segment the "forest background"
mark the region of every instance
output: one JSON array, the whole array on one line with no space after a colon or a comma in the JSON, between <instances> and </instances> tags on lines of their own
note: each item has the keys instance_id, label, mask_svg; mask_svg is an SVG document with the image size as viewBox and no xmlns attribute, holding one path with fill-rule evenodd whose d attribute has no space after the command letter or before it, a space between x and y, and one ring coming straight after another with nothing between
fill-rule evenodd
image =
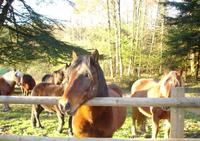
<instances>
[{"instance_id":1,"label":"forest background","mask_svg":"<svg viewBox=\"0 0 200 141\"><path fill-rule=\"evenodd\" d=\"M199 76L200 46L200 25L200 2L196 0L169 1L165 0L94 0L61 0L57 1L51 0L36 0L30 2L43 7L43 11L47 6L52 5L51 9L45 9L55 13L60 9L55 7L55 4L62 1L67 6L66 11L61 11L67 15L68 19L62 19L58 14L58 19L50 18L39 11L35 10L29 2L25 0L0 0L0 62L2 70L9 67L15 67L33 75L39 81L44 73L50 73L71 60L71 54L73 50L83 54L87 53L97 48L101 55L101 59L100 63L105 75L108 80L124 82L130 86L134 80L143 77L159 78L166 70L182 70L186 81L197 81Z\"/></svg>"}]
</instances>

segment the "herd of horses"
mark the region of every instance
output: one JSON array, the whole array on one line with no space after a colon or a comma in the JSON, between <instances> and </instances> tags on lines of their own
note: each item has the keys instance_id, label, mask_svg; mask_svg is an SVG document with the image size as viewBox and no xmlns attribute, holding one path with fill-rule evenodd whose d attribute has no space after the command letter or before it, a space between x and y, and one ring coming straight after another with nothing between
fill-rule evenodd
<instances>
[{"instance_id":1,"label":"herd of horses","mask_svg":"<svg viewBox=\"0 0 200 141\"><path fill-rule=\"evenodd\" d=\"M31 119L33 127L43 128L40 121L39 116L42 111L45 110L56 113L59 121L58 132L62 133L64 122L64 117L66 113L69 115L68 125L70 129L70 133L77 137L112 137L116 130L122 126L126 118L126 107L98 106L91 106L84 104L89 100L95 97L123 97L123 94L120 88L115 84L107 84L104 75L98 61L100 55L96 49L94 52L89 55L78 55L77 53L73 52L71 65L66 65L62 68L50 74L46 74L42 79L40 83L36 84L35 80L28 74L24 74L18 70L12 70L0 77L0 95L10 96L14 90L15 84L21 86L22 92L26 95L31 92L31 96L57 96L61 97L57 105L46 105L40 104L32 105ZM161 98L166 98L170 97L171 87L182 87L184 84L181 78L182 73L178 71L171 71L162 77L160 81L156 81L152 79L139 79L132 85L130 97ZM169 137L170 129L170 113L167 108L157 107L132 107L132 135L137 135L139 126L142 133L146 132L146 118L152 118L152 138L156 138L159 131L159 124L161 119L166 119L167 125L165 133L165 137ZM3 111L7 111L11 108L5 102Z\"/></svg>"}]
</instances>

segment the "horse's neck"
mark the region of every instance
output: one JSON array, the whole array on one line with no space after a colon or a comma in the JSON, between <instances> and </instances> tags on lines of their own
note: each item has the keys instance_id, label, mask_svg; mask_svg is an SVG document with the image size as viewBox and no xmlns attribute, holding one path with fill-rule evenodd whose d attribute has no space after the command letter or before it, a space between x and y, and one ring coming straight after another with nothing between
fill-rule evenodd
<instances>
[{"instance_id":1,"label":"horse's neck","mask_svg":"<svg viewBox=\"0 0 200 141\"><path fill-rule=\"evenodd\" d=\"M4 80L12 87L15 85L15 81L9 76L7 75L9 74L4 74L6 75L3 75Z\"/></svg>"},{"instance_id":2,"label":"horse's neck","mask_svg":"<svg viewBox=\"0 0 200 141\"><path fill-rule=\"evenodd\" d=\"M95 122L100 118L102 119L101 117L106 114L105 111L106 110L107 110L112 107L95 106L82 105L78 110L76 115L79 116L81 115L84 119L88 120L90 123L94 123Z\"/></svg>"},{"instance_id":3,"label":"horse's neck","mask_svg":"<svg viewBox=\"0 0 200 141\"><path fill-rule=\"evenodd\" d=\"M161 97L170 97L171 85L169 83L163 84L165 83L161 83L160 88Z\"/></svg>"}]
</instances>

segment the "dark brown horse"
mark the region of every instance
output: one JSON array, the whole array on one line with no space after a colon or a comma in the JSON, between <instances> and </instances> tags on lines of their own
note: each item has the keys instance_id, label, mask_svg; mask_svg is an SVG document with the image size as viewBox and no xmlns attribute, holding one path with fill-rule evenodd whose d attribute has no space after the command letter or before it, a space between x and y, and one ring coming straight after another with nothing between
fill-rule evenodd
<instances>
[{"instance_id":1,"label":"dark brown horse","mask_svg":"<svg viewBox=\"0 0 200 141\"><path fill-rule=\"evenodd\" d=\"M145 91L136 91L134 95L136 96L134 97L139 97L156 98L166 98L170 97L171 89L173 87L179 87L184 85L182 80L181 78L181 74L183 74L176 71L172 71L170 72L162 78L160 82L154 85L153 83L153 87ZM152 131L152 138L156 138L159 130L159 123L161 119L165 119L167 122L167 124L165 130L165 138L169 137L170 129L170 111L163 108L157 107L138 107L138 110L144 115L152 118L152 126L153 124Z\"/></svg>"},{"instance_id":2,"label":"dark brown horse","mask_svg":"<svg viewBox=\"0 0 200 141\"><path fill-rule=\"evenodd\" d=\"M67 72L67 68L70 66L67 64L65 66L60 69L53 72L54 73L44 75L42 78L42 82L51 83L60 85L63 81L64 77L65 79L65 73Z\"/></svg>"},{"instance_id":3,"label":"dark brown horse","mask_svg":"<svg viewBox=\"0 0 200 141\"><path fill-rule=\"evenodd\" d=\"M23 75L20 80L20 81L16 83L21 86L21 90L24 95L27 96L28 96L29 92L33 89L36 84L35 80L34 79L31 75L27 74L23 74Z\"/></svg>"},{"instance_id":4,"label":"dark brown horse","mask_svg":"<svg viewBox=\"0 0 200 141\"><path fill-rule=\"evenodd\" d=\"M18 82L23 74L24 73L19 72L21 71L16 70L12 70L6 73L1 77L0 78L0 95L9 96L11 95L14 90L16 82ZM6 103L4 103L4 106L3 111L5 112L10 110L10 108L8 104Z\"/></svg>"},{"instance_id":5,"label":"dark brown horse","mask_svg":"<svg viewBox=\"0 0 200 141\"><path fill-rule=\"evenodd\" d=\"M43 128L43 126L41 124L39 117L42 111L45 110L49 111L50 112L56 113L59 121L59 125L57 129L58 132L61 133L63 129L64 121L64 115L60 110L58 106L59 105L51 105L37 104L32 106L32 111L31 118L33 127L36 127ZM50 83L40 83L36 85L32 91L31 95L34 96L62 96L64 91L64 89L62 85L57 85Z\"/></svg>"},{"instance_id":6,"label":"dark brown horse","mask_svg":"<svg viewBox=\"0 0 200 141\"><path fill-rule=\"evenodd\" d=\"M99 55L97 49L90 55L86 55L80 56L73 52L73 60L68 72L69 72L69 80L62 97L59 101L60 107L63 112L67 112L68 114L73 115L72 123L72 127L74 136L79 137L112 137L115 131L121 127L125 120L126 116L126 108L124 107L95 106L84 105L84 103L91 99L95 97L121 97L122 94L120 89L114 86L107 86L104 76L103 72L98 62Z\"/></svg>"}]
</instances>

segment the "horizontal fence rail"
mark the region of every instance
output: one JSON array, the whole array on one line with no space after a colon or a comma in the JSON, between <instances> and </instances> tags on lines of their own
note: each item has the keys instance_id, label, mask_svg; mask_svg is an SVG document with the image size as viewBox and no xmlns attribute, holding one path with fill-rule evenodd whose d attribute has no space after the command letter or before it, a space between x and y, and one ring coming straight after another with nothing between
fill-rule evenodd
<instances>
[{"instance_id":1,"label":"horizontal fence rail","mask_svg":"<svg viewBox=\"0 0 200 141\"><path fill-rule=\"evenodd\" d=\"M9 135L0 135L0 141L199 141L199 139L183 138L185 139L181 138L181 139L178 138L174 139L176 138L166 139L140 139L142 138L138 139L120 139L104 138L78 138L70 137L66 138L62 137L46 137L30 136L25 136Z\"/></svg>"},{"instance_id":2,"label":"horizontal fence rail","mask_svg":"<svg viewBox=\"0 0 200 141\"><path fill-rule=\"evenodd\" d=\"M187 98L183 97L179 98L139 98L117 97L109 97L105 98L94 98L88 101L86 104L93 106L124 106L143 107L150 106L163 107L167 106L172 107L191 107L195 108L200 107L200 98ZM0 103L20 104L58 104L58 99L59 101L60 97L51 97L47 96L43 97L35 96L0 96Z\"/></svg>"}]
</instances>

